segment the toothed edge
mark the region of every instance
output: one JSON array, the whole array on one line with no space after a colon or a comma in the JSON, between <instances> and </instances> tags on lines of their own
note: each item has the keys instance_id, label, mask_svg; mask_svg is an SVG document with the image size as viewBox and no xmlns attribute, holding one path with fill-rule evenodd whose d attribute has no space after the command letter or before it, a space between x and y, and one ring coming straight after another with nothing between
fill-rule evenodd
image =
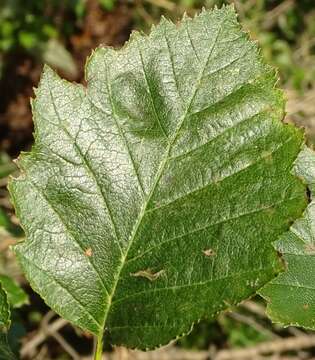
<instances>
[{"instance_id":1,"label":"toothed edge","mask_svg":"<svg viewBox=\"0 0 315 360\"><path fill-rule=\"evenodd\" d=\"M45 76L49 74L56 77L67 86L72 85L83 88L85 92L89 85L88 76L88 67L98 51L112 51L116 53L120 53L127 52L132 45L137 41L149 42L164 22L175 28L181 28L185 23L200 17L212 15L216 13L226 11L234 16L235 25L245 38L254 45L253 50L255 51L260 62L269 72L273 74L274 83L273 88L279 95L279 100L282 98L283 118L285 114L284 110L285 106L284 91L278 87L279 78L278 73L273 67L266 63L264 59L261 55L261 50L258 46L258 41L250 38L249 31L244 30L241 25L237 20L237 15L234 4L224 5L220 8L216 6L210 11L203 7L200 13L196 13L193 18L184 13L178 26L172 21L163 17L161 21L158 25L152 25L151 30L149 34L145 34L139 31L132 31L129 39L119 50L112 47L102 45L93 50L87 60L84 67L84 75L87 85L85 88L81 84L73 83L59 77L56 72L45 64L38 87L34 91L36 95ZM25 179L27 167L22 164L23 160L34 151L36 151L37 126L35 120L34 122L34 135L35 141L31 151L22 153L17 160L17 165L21 171L19 177L10 176L10 179L8 187L14 207L16 208L16 202L11 188L12 184L12 180L17 181L22 181ZM193 329L201 320L214 318L223 311L228 311L232 306L236 306L245 300L242 300L226 307L224 305L220 308L210 317L205 316L198 319L192 323L188 330L175 337L167 343L157 345L153 347L137 348L130 348L137 350L152 350L176 341L182 337L188 335ZM299 131L293 124L283 124L289 126ZM36 102L36 98L31 100L32 108ZM33 288L35 287L31 279L27 278ZM46 298L39 294L46 304ZM302 141L301 150L304 145ZM68 318L69 322L74 322ZM33 115L33 121L36 118ZM66 318L63 314L62 317ZM59 315L60 313L56 311Z\"/></svg>"}]
</instances>

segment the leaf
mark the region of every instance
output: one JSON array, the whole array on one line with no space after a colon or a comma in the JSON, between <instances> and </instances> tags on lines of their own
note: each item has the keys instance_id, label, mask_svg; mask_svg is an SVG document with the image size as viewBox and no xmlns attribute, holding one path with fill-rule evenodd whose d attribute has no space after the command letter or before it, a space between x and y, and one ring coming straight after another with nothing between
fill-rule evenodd
<instances>
[{"instance_id":1,"label":"leaf","mask_svg":"<svg viewBox=\"0 0 315 360\"><path fill-rule=\"evenodd\" d=\"M12 360L16 359L14 355L11 351L8 344L7 337L7 330L9 329L10 325L10 307L8 302L6 293L3 289L0 282L0 360Z\"/></svg>"},{"instance_id":2,"label":"leaf","mask_svg":"<svg viewBox=\"0 0 315 360\"><path fill-rule=\"evenodd\" d=\"M71 54L60 41L52 38L44 44L41 50L41 56L43 60L42 61L46 63L55 68L59 69L64 72L68 76L74 78L78 76L78 70L75 63L74 59Z\"/></svg>"},{"instance_id":3,"label":"leaf","mask_svg":"<svg viewBox=\"0 0 315 360\"><path fill-rule=\"evenodd\" d=\"M285 272L282 273L276 278L261 289L260 294L268 301L267 313L272 320L286 326L290 325L299 326L315 330L315 287L314 283L315 271L315 202L314 198L315 190L315 155L313 151L306 147L296 160L295 170L296 174L304 179L307 183L311 192L311 201L306 210L302 218L295 221L289 232L285 233L275 244L275 248L282 254L287 267Z\"/></svg>"},{"instance_id":4,"label":"leaf","mask_svg":"<svg viewBox=\"0 0 315 360\"><path fill-rule=\"evenodd\" d=\"M18 359L16 357L11 350L8 343L7 336L5 333L0 332L0 360L14 360Z\"/></svg>"},{"instance_id":5,"label":"leaf","mask_svg":"<svg viewBox=\"0 0 315 360\"><path fill-rule=\"evenodd\" d=\"M99 0L99 2L103 9L106 10L110 11L113 10L113 9L115 5L116 0Z\"/></svg>"},{"instance_id":6,"label":"leaf","mask_svg":"<svg viewBox=\"0 0 315 360\"><path fill-rule=\"evenodd\" d=\"M0 152L0 179L6 177L12 173L17 170L16 166L12 161L10 157L4 152ZM0 77L1 79L1 75Z\"/></svg>"},{"instance_id":7,"label":"leaf","mask_svg":"<svg viewBox=\"0 0 315 360\"><path fill-rule=\"evenodd\" d=\"M202 318L213 318L218 312L247 298L273 277L282 268L271 243L289 228L290 222L300 216L306 205L305 188L301 181L291 174L291 169L302 145L303 137L300 131L282 122L284 102L282 94L275 86L276 78L273 70L264 64L255 44L241 30L231 6L204 12L193 19L184 18L178 26L164 19L147 37L134 32L128 44L119 51L101 47L94 51L86 66L87 87L62 80L46 66L33 105L36 141L31 153L23 155L19 161L22 175L10 183L10 189L17 213L26 232L27 240L16 246L17 257L32 286L56 312L76 325L101 337L106 327L111 343L146 349L156 347L190 331L192 324Z\"/></svg>"},{"instance_id":8,"label":"leaf","mask_svg":"<svg viewBox=\"0 0 315 360\"><path fill-rule=\"evenodd\" d=\"M9 328L10 324L10 309L9 304L7 299L7 295L0 283L0 330L7 329Z\"/></svg>"},{"instance_id":9,"label":"leaf","mask_svg":"<svg viewBox=\"0 0 315 360\"><path fill-rule=\"evenodd\" d=\"M27 294L25 292L13 279L5 275L0 275L0 282L2 285L7 294L9 304L14 308L18 308L24 305L29 303Z\"/></svg>"},{"instance_id":10,"label":"leaf","mask_svg":"<svg viewBox=\"0 0 315 360\"><path fill-rule=\"evenodd\" d=\"M13 235L15 236L13 237L20 237L23 235L23 231L20 226L13 223L5 210L1 207L0 208L0 232L2 236L3 234L1 241L4 241L4 238L9 235L7 234L9 233Z\"/></svg>"}]
</instances>

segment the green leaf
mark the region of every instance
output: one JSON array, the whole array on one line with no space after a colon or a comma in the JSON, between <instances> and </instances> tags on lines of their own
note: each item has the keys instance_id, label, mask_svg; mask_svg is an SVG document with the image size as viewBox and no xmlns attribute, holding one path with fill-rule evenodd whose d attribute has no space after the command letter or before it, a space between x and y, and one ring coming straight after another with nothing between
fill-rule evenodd
<instances>
[{"instance_id":1,"label":"green leaf","mask_svg":"<svg viewBox=\"0 0 315 360\"><path fill-rule=\"evenodd\" d=\"M10 324L10 307L8 302L7 295L0 283L0 330L6 329L9 328Z\"/></svg>"},{"instance_id":2,"label":"green leaf","mask_svg":"<svg viewBox=\"0 0 315 360\"><path fill-rule=\"evenodd\" d=\"M18 308L24 305L29 303L27 294L25 292L13 279L5 275L0 275L0 282L2 285L7 294L9 304L14 308Z\"/></svg>"},{"instance_id":3,"label":"green leaf","mask_svg":"<svg viewBox=\"0 0 315 360\"><path fill-rule=\"evenodd\" d=\"M1 333L0 331L0 360L16 360L16 357L11 350L9 346L6 333Z\"/></svg>"},{"instance_id":4,"label":"green leaf","mask_svg":"<svg viewBox=\"0 0 315 360\"><path fill-rule=\"evenodd\" d=\"M108 10L109 11L113 10L113 9L115 5L116 0L99 0L100 5L102 6L104 10Z\"/></svg>"},{"instance_id":5,"label":"green leaf","mask_svg":"<svg viewBox=\"0 0 315 360\"><path fill-rule=\"evenodd\" d=\"M16 246L16 254L31 285L57 313L84 329L102 337L105 327L112 343L145 349L156 347L190 331L192 324L202 318L212 318L220 311L247 298L273 277L282 267L271 244L289 227L290 222L300 216L306 205L305 187L300 180L291 174L291 169L302 145L303 137L300 131L282 122L284 103L282 94L275 86L276 78L273 70L263 63L257 47L240 28L233 8L226 7L209 12L205 11L193 19L185 18L178 27L165 19L146 37L135 32L128 44L119 51L101 47L93 53L86 66L87 87L62 80L46 66L33 105L36 142L31 152L22 156L19 162L22 174L9 185L17 213L26 233L27 241Z\"/></svg>"},{"instance_id":6,"label":"green leaf","mask_svg":"<svg viewBox=\"0 0 315 360\"><path fill-rule=\"evenodd\" d=\"M8 344L7 337L7 331L10 326L10 307L8 302L7 295L3 288L1 286L1 282L0 284L0 360L12 360L16 359L14 355L11 351Z\"/></svg>"},{"instance_id":7,"label":"green leaf","mask_svg":"<svg viewBox=\"0 0 315 360\"><path fill-rule=\"evenodd\" d=\"M315 287L314 283L315 271L315 200L313 199L315 192L315 153L308 148L305 148L296 161L295 170L296 174L305 180L309 186L311 193L311 201L306 210L302 218L297 220L292 226L289 232L285 233L275 244L275 248L281 253L286 264L286 271L282 273L276 278L261 289L260 294L268 301L267 313L272 320L287 326L291 325L304 327L315 330Z\"/></svg>"},{"instance_id":8,"label":"green leaf","mask_svg":"<svg viewBox=\"0 0 315 360\"><path fill-rule=\"evenodd\" d=\"M11 224L10 220L7 214L4 209L0 207L0 227L5 228L3 229L7 229L10 228Z\"/></svg>"},{"instance_id":9,"label":"green leaf","mask_svg":"<svg viewBox=\"0 0 315 360\"><path fill-rule=\"evenodd\" d=\"M12 234L16 237L19 237L23 235L23 231L20 226L13 223L5 210L1 207L0 208L0 232L4 233L8 232ZM2 242L3 240L3 236L1 240Z\"/></svg>"}]
</instances>

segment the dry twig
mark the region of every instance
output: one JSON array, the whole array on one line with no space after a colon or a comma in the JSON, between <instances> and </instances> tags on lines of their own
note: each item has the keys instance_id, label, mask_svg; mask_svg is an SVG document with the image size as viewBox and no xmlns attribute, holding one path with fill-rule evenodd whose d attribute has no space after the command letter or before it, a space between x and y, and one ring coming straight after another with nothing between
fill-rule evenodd
<instances>
[{"instance_id":1,"label":"dry twig","mask_svg":"<svg viewBox=\"0 0 315 360\"><path fill-rule=\"evenodd\" d=\"M80 356L66 340L57 332L54 332L50 334L60 345L72 358L74 360L81 360L81 358Z\"/></svg>"},{"instance_id":2,"label":"dry twig","mask_svg":"<svg viewBox=\"0 0 315 360\"><path fill-rule=\"evenodd\" d=\"M260 344L255 346L243 349L222 350L218 352L213 360L271 360L302 360L301 358L296 356L289 357L281 354L290 351L297 351L301 349L307 349L315 346L315 335L305 335L303 336L278 339ZM207 360L212 358L209 351L188 351L172 346L149 352L131 351L125 352L124 355L128 354L128 360ZM121 360L121 352L115 352L104 354L104 360ZM90 356L82 359L83 360L91 360Z\"/></svg>"},{"instance_id":3,"label":"dry twig","mask_svg":"<svg viewBox=\"0 0 315 360\"><path fill-rule=\"evenodd\" d=\"M25 344L22 347L21 352L21 356L22 358L33 354L38 346L44 342L47 338L58 331L66 325L68 324L68 321L64 319L60 318L48 325L45 329L41 327L35 336Z\"/></svg>"},{"instance_id":4,"label":"dry twig","mask_svg":"<svg viewBox=\"0 0 315 360\"><path fill-rule=\"evenodd\" d=\"M15 245L17 241L16 239L11 236L4 236L1 238L0 247L0 253L6 251L11 245Z\"/></svg>"},{"instance_id":5,"label":"dry twig","mask_svg":"<svg viewBox=\"0 0 315 360\"><path fill-rule=\"evenodd\" d=\"M176 6L176 4L168 0L146 0L147 2L151 4L165 9L169 11L174 11Z\"/></svg>"},{"instance_id":6,"label":"dry twig","mask_svg":"<svg viewBox=\"0 0 315 360\"><path fill-rule=\"evenodd\" d=\"M285 13L293 7L295 3L295 0L286 0L282 2L277 6L265 14L264 19L262 26L263 29L267 30L273 27L278 20L281 15Z\"/></svg>"},{"instance_id":7,"label":"dry twig","mask_svg":"<svg viewBox=\"0 0 315 360\"><path fill-rule=\"evenodd\" d=\"M250 312L259 316L260 317L265 318L266 316L265 307L251 300L249 300L242 303L241 304L242 307Z\"/></svg>"},{"instance_id":8,"label":"dry twig","mask_svg":"<svg viewBox=\"0 0 315 360\"><path fill-rule=\"evenodd\" d=\"M238 313L234 312L233 312L229 313L227 313L228 316L239 322L247 325L251 327L257 331L258 332L264 334L269 338L280 338L280 336L269 330L256 321L254 318Z\"/></svg>"},{"instance_id":9,"label":"dry twig","mask_svg":"<svg viewBox=\"0 0 315 360\"><path fill-rule=\"evenodd\" d=\"M255 359L258 355L275 354L273 353L279 354L290 351L297 351L301 349L305 349L315 347L315 335L302 335L304 336L284 338L262 343L255 346L243 349L223 350L219 352L215 358L215 360L238 360Z\"/></svg>"}]
</instances>

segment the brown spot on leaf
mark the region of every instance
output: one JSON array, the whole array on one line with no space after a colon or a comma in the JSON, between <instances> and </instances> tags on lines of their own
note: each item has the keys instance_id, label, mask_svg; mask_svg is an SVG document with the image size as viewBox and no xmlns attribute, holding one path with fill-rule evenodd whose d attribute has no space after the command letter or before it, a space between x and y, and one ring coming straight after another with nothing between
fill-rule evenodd
<instances>
[{"instance_id":1,"label":"brown spot on leaf","mask_svg":"<svg viewBox=\"0 0 315 360\"><path fill-rule=\"evenodd\" d=\"M202 251L203 253L206 257L210 257L215 256L215 251L213 249L209 248L210 249L206 249Z\"/></svg>"},{"instance_id":2,"label":"brown spot on leaf","mask_svg":"<svg viewBox=\"0 0 315 360\"><path fill-rule=\"evenodd\" d=\"M282 253L281 252L277 250L276 252L277 254L278 259L280 262L282 266L284 271L287 271L288 267L288 265L284 258ZM279 274L277 274L275 272L274 277L275 277Z\"/></svg>"},{"instance_id":3,"label":"brown spot on leaf","mask_svg":"<svg viewBox=\"0 0 315 360\"><path fill-rule=\"evenodd\" d=\"M304 310L308 310L309 309L309 305L308 304L304 304L303 307Z\"/></svg>"},{"instance_id":4,"label":"brown spot on leaf","mask_svg":"<svg viewBox=\"0 0 315 360\"><path fill-rule=\"evenodd\" d=\"M92 255L92 249L91 248L87 248L85 251L85 255L89 257L93 256Z\"/></svg>"},{"instance_id":5,"label":"brown spot on leaf","mask_svg":"<svg viewBox=\"0 0 315 360\"><path fill-rule=\"evenodd\" d=\"M131 273L130 275L134 277L143 277L151 281L154 281L162 275L165 271L166 270L161 270L155 273L151 271L153 270L149 269L137 271L136 273Z\"/></svg>"},{"instance_id":6,"label":"brown spot on leaf","mask_svg":"<svg viewBox=\"0 0 315 360\"><path fill-rule=\"evenodd\" d=\"M262 158L264 158L264 159L267 164L271 164L273 161L273 156L272 152L268 151L263 151L261 154Z\"/></svg>"},{"instance_id":7,"label":"brown spot on leaf","mask_svg":"<svg viewBox=\"0 0 315 360\"><path fill-rule=\"evenodd\" d=\"M315 244L314 244L308 243L310 244L306 244L305 247L305 251L309 254L315 254Z\"/></svg>"}]
</instances>

